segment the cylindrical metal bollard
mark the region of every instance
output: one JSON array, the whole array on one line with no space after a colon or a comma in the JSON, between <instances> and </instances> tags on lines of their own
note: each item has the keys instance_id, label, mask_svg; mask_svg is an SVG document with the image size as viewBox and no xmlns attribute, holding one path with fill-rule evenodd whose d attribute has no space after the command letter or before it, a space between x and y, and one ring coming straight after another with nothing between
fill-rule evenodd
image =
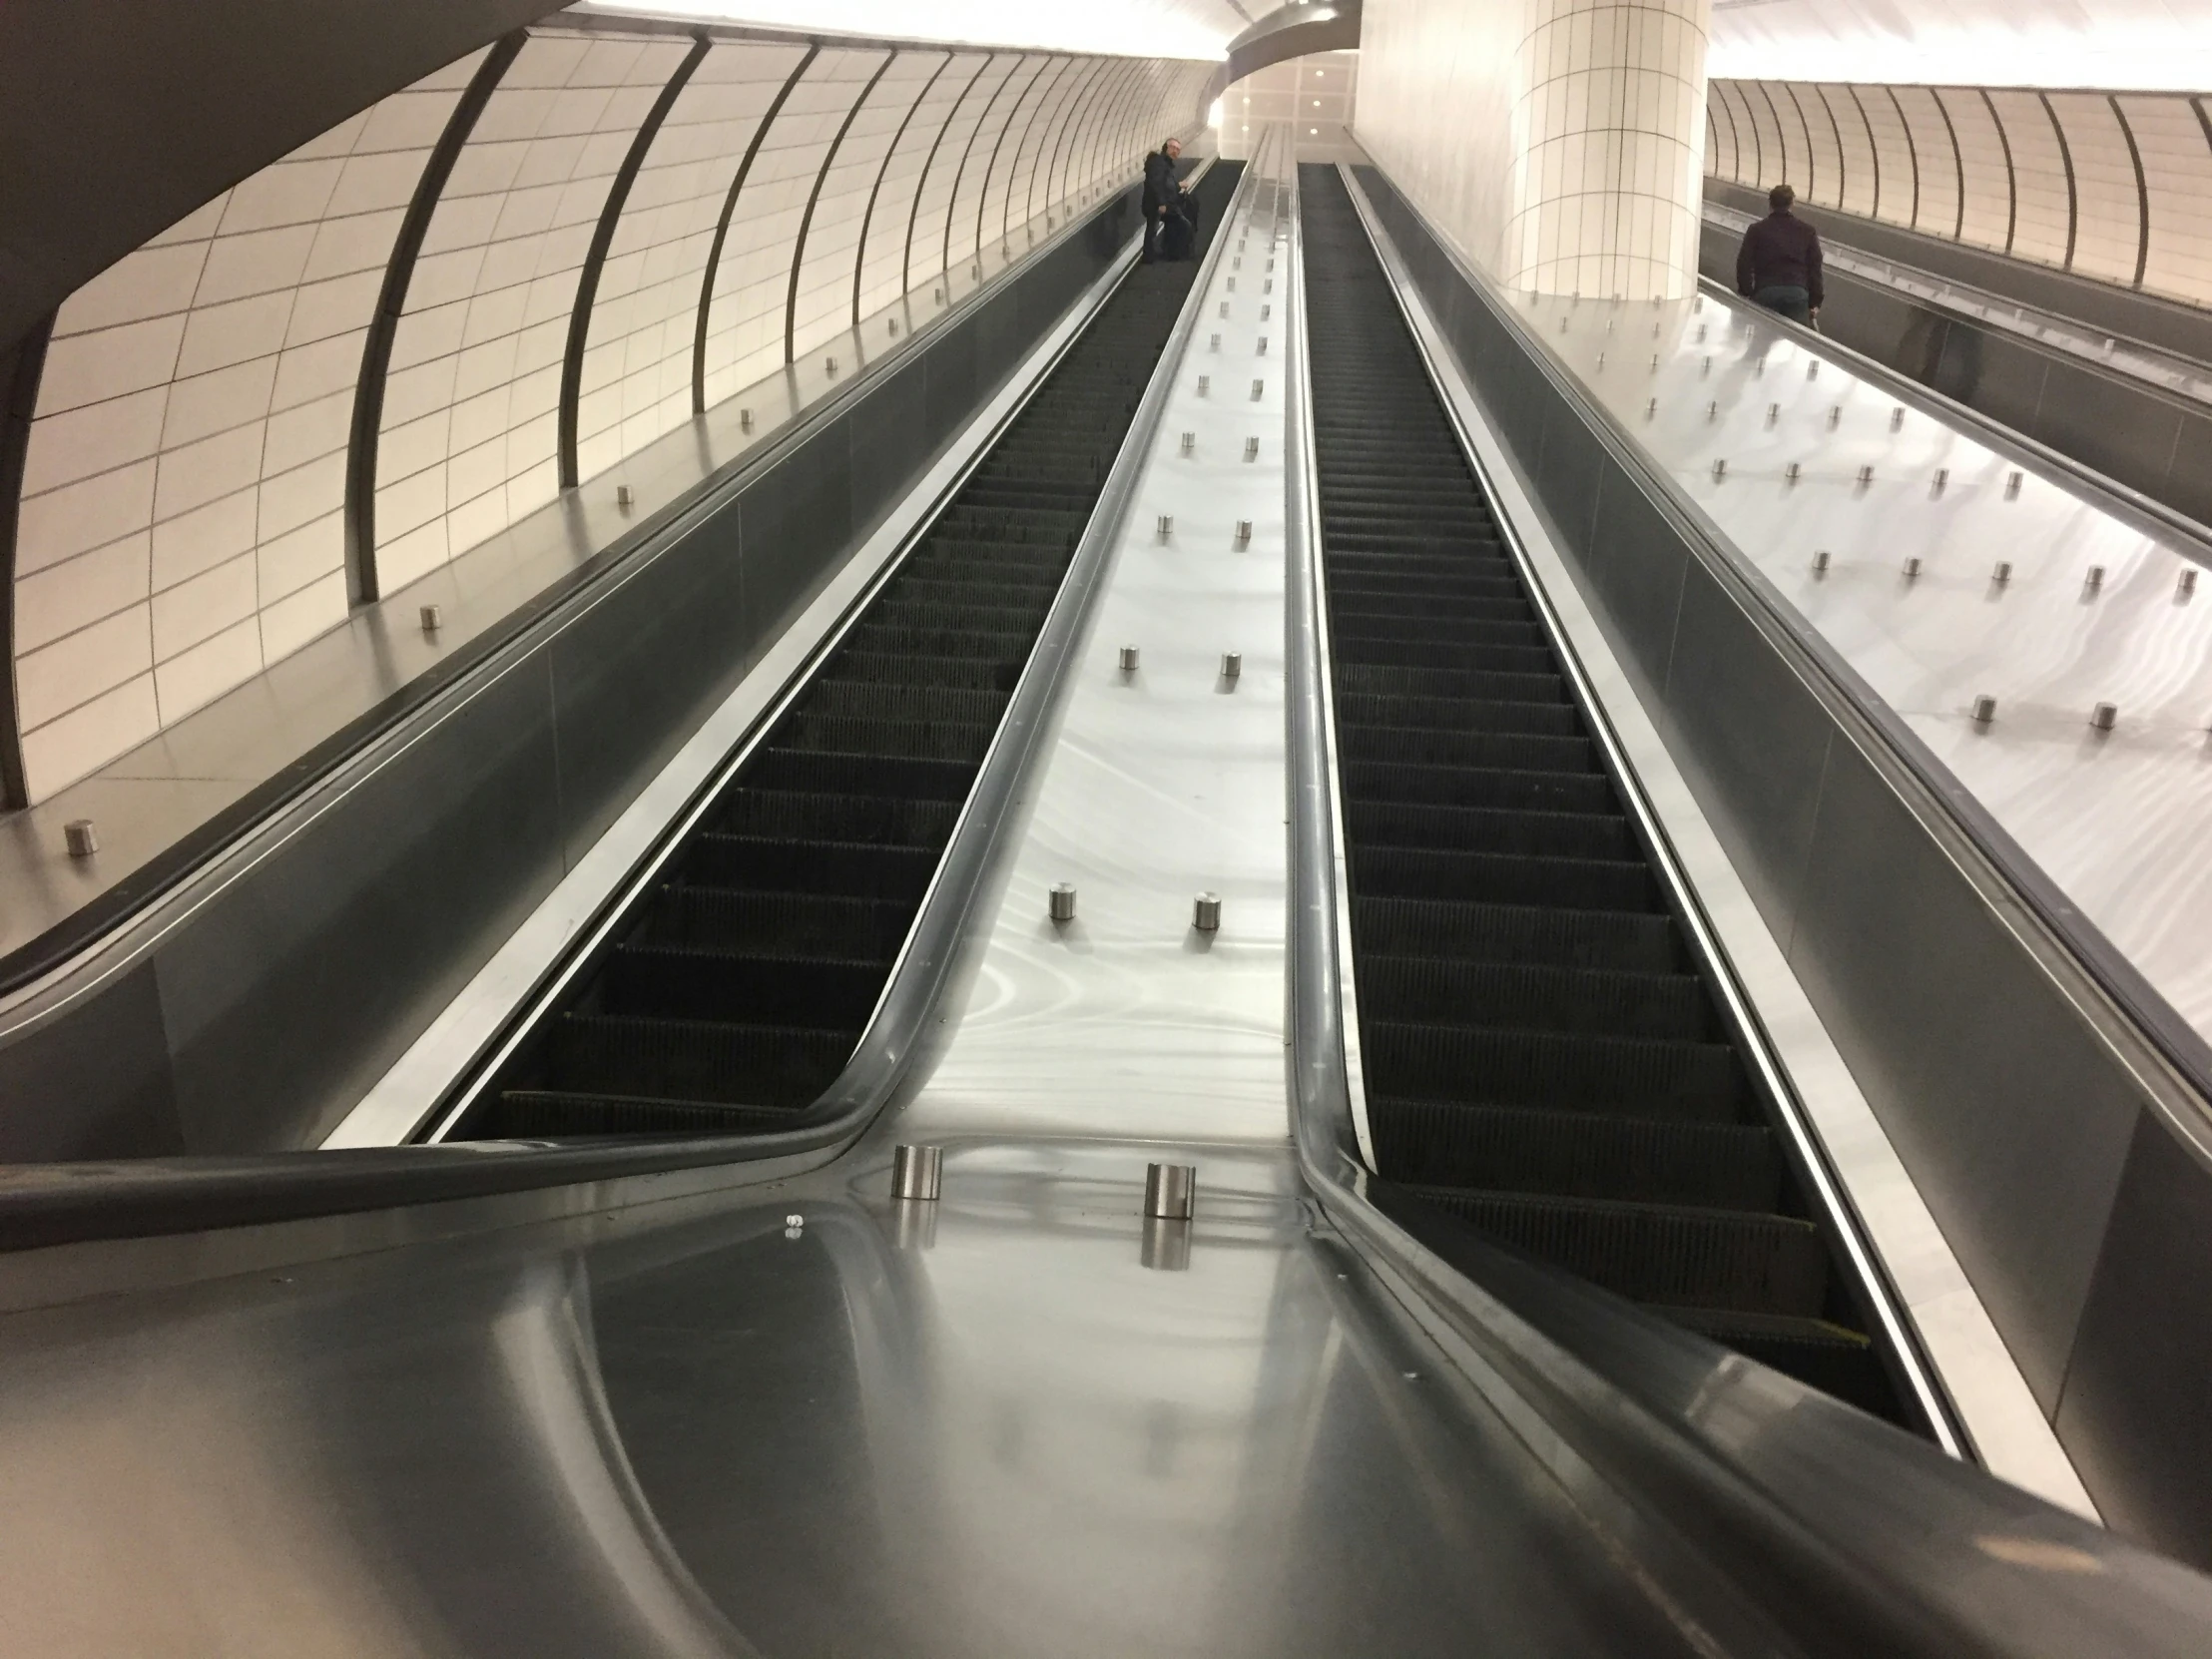
<instances>
[{"instance_id":1,"label":"cylindrical metal bollard","mask_svg":"<svg viewBox=\"0 0 2212 1659\"><path fill-rule=\"evenodd\" d=\"M627 512L634 504L634 493L632 487L626 483L617 485L615 496L617 507Z\"/></svg>"},{"instance_id":2,"label":"cylindrical metal bollard","mask_svg":"<svg viewBox=\"0 0 2212 1659\"><path fill-rule=\"evenodd\" d=\"M1249 544L1253 531L1253 522L1248 520L1241 520L1237 522L1235 536L1236 542L1240 545Z\"/></svg>"},{"instance_id":3,"label":"cylindrical metal bollard","mask_svg":"<svg viewBox=\"0 0 2212 1659\"><path fill-rule=\"evenodd\" d=\"M1048 908L1050 920L1062 923L1073 920L1076 914L1077 887L1071 882L1061 882L1053 885L1049 891Z\"/></svg>"},{"instance_id":4,"label":"cylindrical metal bollard","mask_svg":"<svg viewBox=\"0 0 2212 1659\"><path fill-rule=\"evenodd\" d=\"M939 1197L941 1188L941 1148L934 1145L901 1144L895 1147L892 1174L892 1195L899 1200L934 1201Z\"/></svg>"},{"instance_id":5,"label":"cylindrical metal bollard","mask_svg":"<svg viewBox=\"0 0 2212 1659\"><path fill-rule=\"evenodd\" d=\"M420 607L418 615L419 624L423 632L427 634L438 632L442 626L442 608L435 604L425 604Z\"/></svg>"},{"instance_id":6,"label":"cylindrical metal bollard","mask_svg":"<svg viewBox=\"0 0 2212 1659\"><path fill-rule=\"evenodd\" d=\"M2115 728L2118 710L2115 705L2107 702L2100 702L2094 707L2090 723L2093 728L2101 732L2110 732Z\"/></svg>"},{"instance_id":7,"label":"cylindrical metal bollard","mask_svg":"<svg viewBox=\"0 0 2212 1659\"><path fill-rule=\"evenodd\" d=\"M1195 1166L1152 1163L1148 1165L1144 1201L1144 1215L1169 1220L1188 1220L1192 1217L1195 1191Z\"/></svg>"},{"instance_id":8,"label":"cylindrical metal bollard","mask_svg":"<svg viewBox=\"0 0 2212 1659\"><path fill-rule=\"evenodd\" d=\"M1211 932L1219 929L1221 916L1221 900L1218 894L1210 891L1197 894L1194 901L1193 926L1202 931Z\"/></svg>"},{"instance_id":9,"label":"cylindrical metal bollard","mask_svg":"<svg viewBox=\"0 0 2212 1659\"><path fill-rule=\"evenodd\" d=\"M93 820L79 819L66 824L64 830L65 844L70 856L81 858L96 854L100 845Z\"/></svg>"},{"instance_id":10,"label":"cylindrical metal bollard","mask_svg":"<svg viewBox=\"0 0 2212 1659\"><path fill-rule=\"evenodd\" d=\"M1222 678L1234 680L1241 676L1241 652L1231 651L1223 654L1220 671Z\"/></svg>"},{"instance_id":11,"label":"cylindrical metal bollard","mask_svg":"<svg viewBox=\"0 0 2212 1659\"><path fill-rule=\"evenodd\" d=\"M1120 671L1127 673L1136 671L1139 665L1139 648L1134 644L1121 646L1118 653L1118 664Z\"/></svg>"},{"instance_id":12,"label":"cylindrical metal bollard","mask_svg":"<svg viewBox=\"0 0 2212 1659\"><path fill-rule=\"evenodd\" d=\"M1995 697L1983 694L1975 697L1972 708L1972 718L1975 723L1985 725L1993 721L1996 710L1996 702Z\"/></svg>"}]
</instances>

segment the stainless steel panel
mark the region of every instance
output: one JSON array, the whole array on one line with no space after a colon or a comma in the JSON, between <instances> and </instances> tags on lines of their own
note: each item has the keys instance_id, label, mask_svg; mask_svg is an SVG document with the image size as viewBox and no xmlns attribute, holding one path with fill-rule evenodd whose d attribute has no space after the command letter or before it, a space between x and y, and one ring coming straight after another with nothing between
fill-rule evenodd
<instances>
[{"instance_id":1,"label":"stainless steel panel","mask_svg":"<svg viewBox=\"0 0 2212 1659\"><path fill-rule=\"evenodd\" d=\"M113 1159L174 1155L185 1151L153 962L142 962L119 977L80 1018L55 1022L0 1052L0 1163L22 1163L74 1158Z\"/></svg>"},{"instance_id":2,"label":"stainless steel panel","mask_svg":"<svg viewBox=\"0 0 2212 1659\"><path fill-rule=\"evenodd\" d=\"M1672 660L1684 581L1690 556L1677 527L1669 522L1654 500L1611 471L1600 480L1596 494L1596 513L1586 570L1600 601L1596 612L1626 664L1656 709Z\"/></svg>"},{"instance_id":3,"label":"stainless steel panel","mask_svg":"<svg viewBox=\"0 0 2212 1659\"><path fill-rule=\"evenodd\" d=\"M2212 1233L2212 1199L2195 1158L2147 1113L2136 1121L2109 1228L2064 1382L2056 1418L2064 1437L2119 1473L2121 1490L2165 1493L2163 1504L2123 1502L2107 1517L2115 1527L2184 1558L2199 1557L2212 1530L2212 1484L2176 1482L2166 1460L2193 1471L2212 1467L2212 1414L2205 1409L2206 1378L2212 1378L2212 1321L2173 1319L2172 1307L2212 1305L2212 1262L2202 1244Z\"/></svg>"}]
</instances>

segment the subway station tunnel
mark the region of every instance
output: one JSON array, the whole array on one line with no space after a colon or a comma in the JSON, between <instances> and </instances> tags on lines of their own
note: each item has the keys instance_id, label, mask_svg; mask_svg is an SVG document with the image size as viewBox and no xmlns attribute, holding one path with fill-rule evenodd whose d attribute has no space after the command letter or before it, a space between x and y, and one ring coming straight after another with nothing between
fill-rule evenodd
<instances>
[{"instance_id":1,"label":"subway station tunnel","mask_svg":"<svg viewBox=\"0 0 2212 1659\"><path fill-rule=\"evenodd\" d=\"M1105 0L1077 11L976 0L73 2L0 8L0 1276L1 1590L11 1651L96 1655L2204 1654L2212 1637L2212 11L2191 1L1872 0Z\"/></svg>"}]
</instances>

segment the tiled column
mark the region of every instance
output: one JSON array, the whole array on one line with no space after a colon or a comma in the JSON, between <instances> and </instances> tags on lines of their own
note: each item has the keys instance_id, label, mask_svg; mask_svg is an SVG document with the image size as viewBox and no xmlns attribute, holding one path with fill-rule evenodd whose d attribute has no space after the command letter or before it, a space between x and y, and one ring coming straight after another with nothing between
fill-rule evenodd
<instances>
[{"instance_id":1,"label":"tiled column","mask_svg":"<svg viewBox=\"0 0 2212 1659\"><path fill-rule=\"evenodd\" d=\"M1368 0L1364 16L1358 137L1398 186L1481 268L1509 287L1610 298L1680 297L1694 290L1704 141L1705 65L1712 0Z\"/></svg>"},{"instance_id":2,"label":"tiled column","mask_svg":"<svg viewBox=\"0 0 2212 1659\"><path fill-rule=\"evenodd\" d=\"M1627 298L1680 297L1695 289L1704 134L1705 65L1711 0L1635 0L1631 3L1594 3L1590 0L1528 0L1524 34L1516 52L1510 209L1497 276L1510 285L1544 292Z\"/></svg>"}]
</instances>

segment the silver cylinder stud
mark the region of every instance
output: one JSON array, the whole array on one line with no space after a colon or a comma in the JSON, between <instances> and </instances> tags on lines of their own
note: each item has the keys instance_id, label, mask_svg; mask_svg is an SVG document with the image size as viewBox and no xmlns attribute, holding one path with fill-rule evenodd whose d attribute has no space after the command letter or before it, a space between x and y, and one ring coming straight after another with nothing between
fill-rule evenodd
<instances>
[{"instance_id":1,"label":"silver cylinder stud","mask_svg":"<svg viewBox=\"0 0 2212 1659\"><path fill-rule=\"evenodd\" d=\"M2194 567L2182 570L2178 575L2176 591L2178 597L2186 598L2193 595L2197 586L2198 572Z\"/></svg>"},{"instance_id":2,"label":"silver cylinder stud","mask_svg":"<svg viewBox=\"0 0 2212 1659\"><path fill-rule=\"evenodd\" d=\"M1221 349L1222 337L1221 333L1215 332L1210 335L1209 350L1217 352Z\"/></svg>"},{"instance_id":3,"label":"silver cylinder stud","mask_svg":"<svg viewBox=\"0 0 2212 1659\"><path fill-rule=\"evenodd\" d=\"M1224 653L1221 659L1220 674L1224 679L1235 680L1241 676L1241 652L1231 651Z\"/></svg>"},{"instance_id":4,"label":"silver cylinder stud","mask_svg":"<svg viewBox=\"0 0 2212 1659\"><path fill-rule=\"evenodd\" d=\"M1236 523L1235 538L1238 545L1244 545L1250 542L1253 532L1253 522L1248 520L1241 520Z\"/></svg>"},{"instance_id":5,"label":"silver cylinder stud","mask_svg":"<svg viewBox=\"0 0 2212 1659\"><path fill-rule=\"evenodd\" d=\"M1221 900L1218 894L1210 891L1195 894L1192 925L1200 931L1211 932L1219 930L1221 915Z\"/></svg>"},{"instance_id":6,"label":"silver cylinder stud","mask_svg":"<svg viewBox=\"0 0 2212 1659\"><path fill-rule=\"evenodd\" d=\"M1723 459L1717 459L1713 462L1711 475L1715 481L1725 479L1727 472L1727 461Z\"/></svg>"},{"instance_id":7,"label":"silver cylinder stud","mask_svg":"<svg viewBox=\"0 0 2212 1659\"><path fill-rule=\"evenodd\" d=\"M1139 665L1139 648L1132 643L1119 648L1118 657L1118 666L1121 672L1128 673L1135 672Z\"/></svg>"},{"instance_id":8,"label":"silver cylinder stud","mask_svg":"<svg viewBox=\"0 0 2212 1659\"><path fill-rule=\"evenodd\" d=\"M1264 356L1267 352L1268 344L1268 336L1259 336L1257 350L1256 354Z\"/></svg>"},{"instance_id":9,"label":"silver cylinder stud","mask_svg":"<svg viewBox=\"0 0 2212 1659\"><path fill-rule=\"evenodd\" d=\"M1899 406L1894 409L1890 423L1890 429L1894 432L1902 430L1906 416L1906 410L1903 406Z\"/></svg>"},{"instance_id":10,"label":"silver cylinder stud","mask_svg":"<svg viewBox=\"0 0 2212 1659\"><path fill-rule=\"evenodd\" d=\"M1257 436L1247 437L1244 452L1244 458L1247 463L1258 460L1260 449L1260 440Z\"/></svg>"},{"instance_id":11,"label":"silver cylinder stud","mask_svg":"<svg viewBox=\"0 0 2212 1659\"><path fill-rule=\"evenodd\" d=\"M1157 518L1157 533L1161 539L1165 540L1172 536L1174 521L1172 515L1162 515Z\"/></svg>"},{"instance_id":12,"label":"silver cylinder stud","mask_svg":"<svg viewBox=\"0 0 2212 1659\"><path fill-rule=\"evenodd\" d=\"M92 856L99 850L100 844L93 820L79 819L67 823L64 828L64 839L67 852L71 857L80 858Z\"/></svg>"},{"instance_id":13,"label":"silver cylinder stud","mask_svg":"<svg viewBox=\"0 0 2212 1659\"><path fill-rule=\"evenodd\" d=\"M2106 573L2104 565L2093 565L2088 566L2084 581L2086 589L2093 594L2100 591Z\"/></svg>"},{"instance_id":14,"label":"silver cylinder stud","mask_svg":"<svg viewBox=\"0 0 2212 1659\"><path fill-rule=\"evenodd\" d=\"M1785 471L1786 481L1794 484L1799 480L1801 473L1801 467L1800 463L1793 461L1787 464Z\"/></svg>"},{"instance_id":15,"label":"silver cylinder stud","mask_svg":"<svg viewBox=\"0 0 2212 1659\"><path fill-rule=\"evenodd\" d=\"M1655 416L1658 406L1658 401L1655 397L1647 400L1644 413L1647 419Z\"/></svg>"},{"instance_id":16,"label":"silver cylinder stud","mask_svg":"<svg viewBox=\"0 0 2212 1659\"><path fill-rule=\"evenodd\" d=\"M617 507L627 512L634 504L634 494L631 486L625 483L616 485L615 499Z\"/></svg>"},{"instance_id":17,"label":"silver cylinder stud","mask_svg":"<svg viewBox=\"0 0 2212 1659\"><path fill-rule=\"evenodd\" d=\"M941 1147L933 1145L900 1144L895 1147L892 1169L892 1197L909 1201L936 1201L941 1195Z\"/></svg>"},{"instance_id":18,"label":"silver cylinder stud","mask_svg":"<svg viewBox=\"0 0 2212 1659\"><path fill-rule=\"evenodd\" d=\"M1144 1220L1140 1259L1141 1265L1148 1270L1172 1272L1187 1271L1190 1265L1191 1247L1191 1223L1186 1220L1173 1220L1147 1214Z\"/></svg>"},{"instance_id":19,"label":"silver cylinder stud","mask_svg":"<svg viewBox=\"0 0 2212 1659\"><path fill-rule=\"evenodd\" d=\"M741 408L739 414L741 430L750 433L754 428L754 414L750 408Z\"/></svg>"},{"instance_id":20,"label":"silver cylinder stud","mask_svg":"<svg viewBox=\"0 0 2212 1659\"><path fill-rule=\"evenodd\" d=\"M1825 575L1830 568L1832 561L1832 554L1826 550L1818 550L1814 555L1812 569L1817 576Z\"/></svg>"},{"instance_id":21,"label":"silver cylinder stud","mask_svg":"<svg viewBox=\"0 0 2212 1659\"><path fill-rule=\"evenodd\" d=\"M2114 704L2101 702L2094 706L2090 720L2092 728L2101 732L2110 732L2115 728L2118 710Z\"/></svg>"},{"instance_id":22,"label":"silver cylinder stud","mask_svg":"<svg viewBox=\"0 0 2212 1659\"><path fill-rule=\"evenodd\" d=\"M1828 413L1827 422L1829 429L1836 430L1840 424L1842 411L1840 405L1833 405Z\"/></svg>"},{"instance_id":23,"label":"silver cylinder stud","mask_svg":"<svg viewBox=\"0 0 2212 1659\"><path fill-rule=\"evenodd\" d=\"M1874 467L1870 464L1864 464L1859 468L1857 478L1860 485L1870 485L1874 478Z\"/></svg>"},{"instance_id":24,"label":"silver cylinder stud","mask_svg":"<svg viewBox=\"0 0 2212 1659\"><path fill-rule=\"evenodd\" d=\"M1923 562L1919 556L1912 556L1906 560L1903 569L1903 573L1908 580L1917 579L1922 572Z\"/></svg>"},{"instance_id":25,"label":"silver cylinder stud","mask_svg":"<svg viewBox=\"0 0 2212 1659\"><path fill-rule=\"evenodd\" d=\"M1977 724L1986 725L1993 721L1996 710L1996 701L1992 695L1977 695L1972 704L1972 719Z\"/></svg>"},{"instance_id":26,"label":"silver cylinder stud","mask_svg":"<svg viewBox=\"0 0 2212 1659\"><path fill-rule=\"evenodd\" d=\"M1818 376L1820 365L1818 361L1809 361L1807 365L1806 380L1811 381L1816 380Z\"/></svg>"},{"instance_id":27,"label":"silver cylinder stud","mask_svg":"<svg viewBox=\"0 0 2212 1659\"><path fill-rule=\"evenodd\" d=\"M1218 315L1226 320L1230 314L1230 304L1226 299L1220 302Z\"/></svg>"},{"instance_id":28,"label":"silver cylinder stud","mask_svg":"<svg viewBox=\"0 0 2212 1659\"><path fill-rule=\"evenodd\" d=\"M1202 375L1197 380L1197 395L1204 397L1208 395L1210 388L1210 376Z\"/></svg>"},{"instance_id":29,"label":"silver cylinder stud","mask_svg":"<svg viewBox=\"0 0 2212 1659\"><path fill-rule=\"evenodd\" d=\"M1710 422L1716 421L1718 414L1718 401L1709 401L1706 408L1706 419Z\"/></svg>"},{"instance_id":30,"label":"silver cylinder stud","mask_svg":"<svg viewBox=\"0 0 2212 1659\"><path fill-rule=\"evenodd\" d=\"M435 604L425 604L419 608L418 619L421 630L426 634L438 633L442 627L442 607Z\"/></svg>"},{"instance_id":31,"label":"silver cylinder stud","mask_svg":"<svg viewBox=\"0 0 2212 1659\"><path fill-rule=\"evenodd\" d=\"M1144 1214L1149 1217L1178 1221L1189 1221L1193 1216L1195 1193L1195 1166L1151 1162L1147 1168L1144 1198Z\"/></svg>"},{"instance_id":32,"label":"silver cylinder stud","mask_svg":"<svg viewBox=\"0 0 2212 1659\"><path fill-rule=\"evenodd\" d=\"M1766 415L1767 424L1772 425L1777 424L1781 410L1779 403L1770 403L1767 408Z\"/></svg>"},{"instance_id":33,"label":"silver cylinder stud","mask_svg":"<svg viewBox=\"0 0 2212 1659\"><path fill-rule=\"evenodd\" d=\"M2013 567L2010 561L1997 561L1993 568L1992 579L1999 586L2007 585L2011 579Z\"/></svg>"},{"instance_id":34,"label":"silver cylinder stud","mask_svg":"<svg viewBox=\"0 0 2212 1659\"><path fill-rule=\"evenodd\" d=\"M2018 498L2023 482L2023 473L2018 470L2013 470L2008 474L2004 492L2005 499L2009 500Z\"/></svg>"},{"instance_id":35,"label":"silver cylinder stud","mask_svg":"<svg viewBox=\"0 0 2212 1659\"><path fill-rule=\"evenodd\" d=\"M1264 397L1265 385L1264 379L1256 379L1252 381L1251 400L1260 400Z\"/></svg>"},{"instance_id":36,"label":"silver cylinder stud","mask_svg":"<svg viewBox=\"0 0 2212 1659\"><path fill-rule=\"evenodd\" d=\"M1050 887L1048 895L1048 915L1053 922L1063 923L1074 920L1076 913L1077 887L1071 882L1059 882Z\"/></svg>"},{"instance_id":37,"label":"silver cylinder stud","mask_svg":"<svg viewBox=\"0 0 2212 1659\"><path fill-rule=\"evenodd\" d=\"M1193 453L1195 446L1195 433L1191 431L1184 431L1181 435L1180 445L1181 453L1188 456Z\"/></svg>"}]
</instances>

